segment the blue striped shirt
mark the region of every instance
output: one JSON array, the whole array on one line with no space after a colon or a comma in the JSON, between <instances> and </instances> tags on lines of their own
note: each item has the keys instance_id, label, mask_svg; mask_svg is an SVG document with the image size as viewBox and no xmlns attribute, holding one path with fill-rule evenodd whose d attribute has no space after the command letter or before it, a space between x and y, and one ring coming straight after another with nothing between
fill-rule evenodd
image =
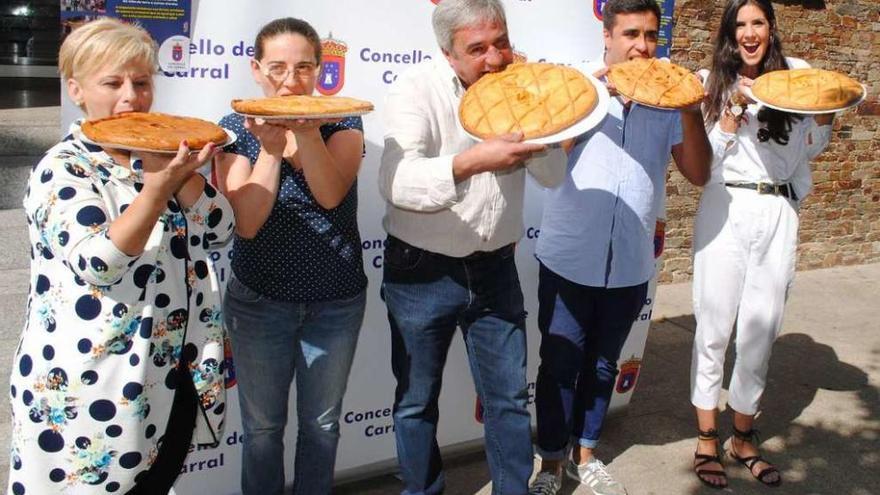
<instances>
[{"instance_id":1,"label":"blue striped shirt","mask_svg":"<svg viewBox=\"0 0 880 495\"><path fill-rule=\"evenodd\" d=\"M661 110L635 104L627 111L618 98L611 98L608 115L599 126L579 137L569 156L567 176L561 185L546 194L540 235L535 254L549 269L568 280L585 286L613 288L634 286L646 282L654 274L653 239L656 220L664 205L666 172L672 146L683 141L679 111Z\"/></svg>"}]
</instances>

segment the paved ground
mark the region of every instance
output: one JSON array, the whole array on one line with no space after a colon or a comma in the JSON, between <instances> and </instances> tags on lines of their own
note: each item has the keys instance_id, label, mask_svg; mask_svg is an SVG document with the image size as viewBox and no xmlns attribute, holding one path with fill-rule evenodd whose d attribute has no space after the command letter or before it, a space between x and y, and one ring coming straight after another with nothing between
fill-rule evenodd
<instances>
[{"instance_id":1,"label":"paved ground","mask_svg":"<svg viewBox=\"0 0 880 495\"><path fill-rule=\"evenodd\" d=\"M742 468L730 465L731 487L725 492L738 494L863 495L880 493L880 336L880 304L880 264L800 272L788 308L783 333L775 347L764 404L766 416L759 420L768 456L783 469L785 481L780 489L760 487ZM684 494L719 493L702 487L689 470L695 442L692 412L688 400L689 361L694 328L688 284L660 286L638 389L627 412L611 419L604 433L600 457L610 465L610 471L627 485L630 494ZM23 210L0 210L0 364L0 391L8 390L8 371L23 319L28 281L27 252ZM487 465L482 454L476 453L447 461L448 495L491 494ZM402 485L391 475L338 486L335 493L347 495L398 494ZM0 485L5 488L8 468L9 404L5 399L0 401ZM561 494L590 494L568 481ZM729 413L722 420L729 425Z\"/></svg>"},{"instance_id":2,"label":"paved ground","mask_svg":"<svg viewBox=\"0 0 880 495\"><path fill-rule=\"evenodd\" d=\"M786 312L785 328L775 347L763 407L765 415L757 421L765 439L764 451L784 472L784 483L779 489L765 488L749 477L744 468L729 464L730 487L724 492L703 488L691 472L690 465L695 444L693 413L688 401L690 351L694 330L689 284L661 285L637 391L627 412L612 419L603 434L603 443L599 455L633 495L699 494L703 493L868 495L880 493L880 307L880 264L800 272ZM448 463L449 494L491 494L486 460L480 453ZM372 495L398 493L402 485L391 476L340 486L336 493L348 495ZM590 491L567 481L560 494L590 495ZM722 413L723 424L730 425L730 414Z\"/></svg>"},{"instance_id":3,"label":"paved ground","mask_svg":"<svg viewBox=\"0 0 880 495\"><path fill-rule=\"evenodd\" d=\"M60 107L21 108L3 109L3 97L0 97L0 210L20 208L30 170L38 161L45 151L57 143L60 136ZM0 77L0 95L5 91L4 80Z\"/></svg>"}]
</instances>

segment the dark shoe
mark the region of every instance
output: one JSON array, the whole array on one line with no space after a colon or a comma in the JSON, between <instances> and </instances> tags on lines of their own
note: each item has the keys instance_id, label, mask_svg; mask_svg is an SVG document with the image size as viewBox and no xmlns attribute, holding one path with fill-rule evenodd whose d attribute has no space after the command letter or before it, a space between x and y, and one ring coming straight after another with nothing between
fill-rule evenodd
<instances>
[{"instance_id":1,"label":"dark shoe","mask_svg":"<svg viewBox=\"0 0 880 495\"><path fill-rule=\"evenodd\" d=\"M721 470L703 469L700 467L710 463L716 463L724 467L719 455L701 454L695 452L694 457L694 470L696 475L701 482L710 487L716 489L723 489L727 487L727 476L725 471ZM716 452L720 449L720 445L718 432L714 428L707 431L702 431L698 430L699 440L713 440L719 444L716 448ZM710 481L709 476L715 476L723 478L724 482L716 484Z\"/></svg>"},{"instance_id":2,"label":"dark shoe","mask_svg":"<svg viewBox=\"0 0 880 495\"><path fill-rule=\"evenodd\" d=\"M556 495L562 484L562 477L561 473L557 474L553 472L545 471L541 471L536 476L529 488L529 495Z\"/></svg>"},{"instance_id":3,"label":"dark shoe","mask_svg":"<svg viewBox=\"0 0 880 495\"><path fill-rule=\"evenodd\" d=\"M731 439L728 455L733 459L746 467L752 475L752 476L765 485L775 487L780 485L782 480L781 474L775 466L759 455L743 457L739 456L735 450L735 442ZM734 437L740 440L749 442L757 448L759 442L758 431L754 428L744 432L739 430L734 427ZM765 462L768 466L756 473L753 471L753 467L760 462ZM767 481L767 478L775 472L777 477L771 481Z\"/></svg>"}]
</instances>

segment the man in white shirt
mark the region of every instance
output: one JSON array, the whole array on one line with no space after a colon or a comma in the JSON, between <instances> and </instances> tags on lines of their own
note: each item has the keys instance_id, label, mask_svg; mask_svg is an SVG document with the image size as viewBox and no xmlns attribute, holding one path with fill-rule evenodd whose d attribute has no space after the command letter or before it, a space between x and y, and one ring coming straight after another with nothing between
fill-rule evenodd
<instances>
[{"instance_id":1,"label":"man in white shirt","mask_svg":"<svg viewBox=\"0 0 880 495\"><path fill-rule=\"evenodd\" d=\"M389 91L385 114L386 136L378 184L387 204L384 226L389 235L385 251L383 289L392 335L392 366L397 382L394 416L398 455L406 494L440 494L445 487L436 435L441 380L448 349L457 327L461 327L476 388L484 409L486 451L495 494L525 494L533 465L529 415L527 408L525 310L514 258L514 245L523 234L522 207L526 169L543 185L555 185L565 174L565 157L561 150L521 142L522 136L509 135L477 143L463 131L457 119L459 102L466 88L486 73L502 70L514 60L503 8L498 0L445 0L436 7L432 22L443 56L421 64L401 75Z\"/></svg>"}]
</instances>

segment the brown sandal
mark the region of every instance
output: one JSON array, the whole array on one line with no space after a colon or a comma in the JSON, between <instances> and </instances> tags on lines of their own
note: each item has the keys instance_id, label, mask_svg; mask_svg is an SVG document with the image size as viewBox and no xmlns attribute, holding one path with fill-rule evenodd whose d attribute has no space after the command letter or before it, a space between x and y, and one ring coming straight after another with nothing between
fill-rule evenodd
<instances>
[{"instance_id":1,"label":"brown sandal","mask_svg":"<svg viewBox=\"0 0 880 495\"><path fill-rule=\"evenodd\" d=\"M778 469L767 460L758 455L753 456L741 457L735 453L735 442L731 439L730 446L730 450L727 452L730 457L747 468L753 477L765 485L775 487L780 485L782 480L781 474ZM734 427L733 429L735 438L748 442L756 447L760 441L758 437L758 430L753 428L747 431L741 431ZM764 462L769 466L755 474L753 468L758 462ZM766 478L776 472L776 479L772 481L767 481Z\"/></svg>"},{"instance_id":2,"label":"brown sandal","mask_svg":"<svg viewBox=\"0 0 880 495\"><path fill-rule=\"evenodd\" d=\"M700 468L706 464L715 462L723 467L720 455L701 454L694 452L694 471L697 477L701 482L710 487L716 489L723 489L728 486L726 472L722 470L702 469ZM711 429L707 431L698 430L698 438L701 440L713 440L718 444L716 452L720 449L719 435L716 429ZM712 483L707 476L717 476L725 480L721 483Z\"/></svg>"}]
</instances>

